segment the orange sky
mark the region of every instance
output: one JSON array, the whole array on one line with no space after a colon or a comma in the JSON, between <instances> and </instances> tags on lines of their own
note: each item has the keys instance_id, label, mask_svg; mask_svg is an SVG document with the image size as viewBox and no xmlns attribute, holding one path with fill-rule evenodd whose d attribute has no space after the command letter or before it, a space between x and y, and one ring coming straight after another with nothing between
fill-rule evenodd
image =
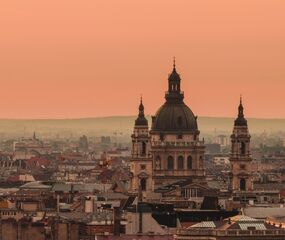
<instances>
[{"instance_id":1,"label":"orange sky","mask_svg":"<svg viewBox=\"0 0 285 240\"><path fill-rule=\"evenodd\" d=\"M172 57L176 55L177 69L182 78L182 87L185 93L185 101L198 116L235 116L240 92L244 97L246 115L250 117L285 118L285 0L279 0L161 0L101 0L50 0L46 1L32 0L1 0L0 5L0 81L1 85L0 104L0 118L70 118L136 114L140 96L142 92L147 114L153 114L164 101L164 92L167 87L167 76L172 67Z\"/></svg>"}]
</instances>

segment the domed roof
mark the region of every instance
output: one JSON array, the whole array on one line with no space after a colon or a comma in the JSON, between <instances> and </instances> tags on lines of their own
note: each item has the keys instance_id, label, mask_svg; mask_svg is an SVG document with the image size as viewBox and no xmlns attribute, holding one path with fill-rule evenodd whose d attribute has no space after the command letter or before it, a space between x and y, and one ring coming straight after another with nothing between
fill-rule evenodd
<instances>
[{"instance_id":1,"label":"domed roof","mask_svg":"<svg viewBox=\"0 0 285 240\"><path fill-rule=\"evenodd\" d=\"M167 103L167 102L163 105L162 105L153 118L152 131L167 132L185 132L189 133L189 132L193 133L197 131L198 131L197 121L196 118L193 113L187 105L182 102L183 103Z\"/></svg>"},{"instance_id":2,"label":"domed roof","mask_svg":"<svg viewBox=\"0 0 285 240\"><path fill-rule=\"evenodd\" d=\"M168 90L165 95L166 102L162 105L155 115L152 120L152 127L151 131L156 132L167 132L182 133L180 134L187 133L197 133L198 129L197 123L197 119L189 107L183 102L184 94L181 90L181 79L179 75L176 70L175 61L174 61L172 73L168 76Z\"/></svg>"}]
</instances>

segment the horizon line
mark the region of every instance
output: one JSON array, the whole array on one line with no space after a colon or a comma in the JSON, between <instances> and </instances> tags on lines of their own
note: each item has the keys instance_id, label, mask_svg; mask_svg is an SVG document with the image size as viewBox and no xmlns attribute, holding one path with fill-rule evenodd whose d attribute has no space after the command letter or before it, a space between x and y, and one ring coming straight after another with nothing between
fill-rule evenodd
<instances>
[{"instance_id":1,"label":"horizon line","mask_svg":"<svg viewBox=\"0 0 285 240\"><path fill-rule=\"evenodd\" d=\"M137 117L137 115L105 115L107 116L103 116L79 117L71 117L53 118L0 118L0 122L2 120L44 120L74 120L93 119L114 118L135 117ZM279 117L248 117L245 119L249 119L253 120L255 119L258 120L285 120L285 118ZM221 116L198 116L198 120L200 118L223 118L234 119L237 117ZM148 114L145 116L150 117L154 115Z\"/></svg>"}]
</instances>

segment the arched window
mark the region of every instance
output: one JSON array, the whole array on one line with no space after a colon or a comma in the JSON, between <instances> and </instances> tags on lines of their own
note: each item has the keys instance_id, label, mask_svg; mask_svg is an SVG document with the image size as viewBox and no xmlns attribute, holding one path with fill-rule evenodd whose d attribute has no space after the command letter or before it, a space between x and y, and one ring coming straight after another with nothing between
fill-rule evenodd
<instances>
[{"instance_id":1,"label":"arched window","mask_svg":"<svg viewBox=\"0 0 285 240\"><path fill-rule=\"evenodd\" d=\"M246 147L244 142L241 142L240 152L242 156L243 154L244 156L245 152Z\"/></svg>"},{"instance_id":2,"label":"arched window","mask_svg":"<svg viewBox=\"0 0 285 240\"><path fill-rule=\"evenodd\" d=\"M156 155L155 164L155 168L157 169L161 169L161 159L159 155L157 157Z\"/></svg>"},{"instance_id":3,"label":"arched window","mask_svg":"<svg viewBox=\"0 0 285 240\"><path fill-rule=\"evenodd\" d=\"M241 180L240 178L240 189L241 191L245 191L246 189L246 181L243 177Z\"/></svg>"},{"instance_id":4,"label":"arched window","mask_svg":"<svg viewBox=\"0 0 285 240\"><path fill-rule=\"evenodd\" d=\"M143 177L140 181L141 189L142 191L146 191L146 181L148 181L144 178Z\"/></svg>"},{"instance_id":5,"label":"arched window","mask_svg":"<svg viewBox=\"0 0 285 240\"><path fill-rule=\"evenodd\" d=\"M169 170L173 170L174 168L174 160L172 156L168 156L167 161L167 167Z\"/></svg>"},{"instance_id":6,"label":"arched window","mask_svg":"<svg viewBox=\"0 0 285 240\"><path fill-rule=\"evenodd\" d=\"M187 169L190 170L192 169L192 157L190 154L187 158Z\"/></svg>"},{"instance_id":7,"label":"arched window","mask_svg":"<svg viewBox=\"0 0 285 240\"><path fill-rule=\"evenodd\" d=\"M146 155L146 143L144 142L142 142L142 154L143 156Z\"/></svg>"},{"instance_id":8,"label":"arched window","mask_svg":"<svg viewBox=\"0 0 285 240\"><path fill-rule=\"evenodd\" d=\"M179 156L177 160L177 169L181 170L184 169L184 157L183 156Z\"/></svg>"}]
</instances>

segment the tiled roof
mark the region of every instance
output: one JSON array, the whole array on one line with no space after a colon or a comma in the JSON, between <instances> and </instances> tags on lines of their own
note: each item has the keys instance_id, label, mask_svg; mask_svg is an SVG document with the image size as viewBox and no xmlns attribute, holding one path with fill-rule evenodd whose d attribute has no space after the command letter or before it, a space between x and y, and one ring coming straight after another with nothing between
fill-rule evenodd
<instances>
[{"instance_id":1,"label":"tiled roof","mask_svg":"<svg viewBox=\"0 0 285 240\"><path fill-rule=\"evenodd\" d=\"M205 221L201 222L191 226L190 228L216 228L216 226L214 222L212 221Z\"/></svg>"},{"instance_id":2,"label":"tiled roof","mask_svg":"<svg viewBox=\"0 0 285 240\"><path fill-rule=\"evenodd\" d=\"M241 230L247 230L251 229L256 230L265 230L267 229L265 225L263 224L265 223L239 223L239 226Z\"/></svg>"}]
</instances>

